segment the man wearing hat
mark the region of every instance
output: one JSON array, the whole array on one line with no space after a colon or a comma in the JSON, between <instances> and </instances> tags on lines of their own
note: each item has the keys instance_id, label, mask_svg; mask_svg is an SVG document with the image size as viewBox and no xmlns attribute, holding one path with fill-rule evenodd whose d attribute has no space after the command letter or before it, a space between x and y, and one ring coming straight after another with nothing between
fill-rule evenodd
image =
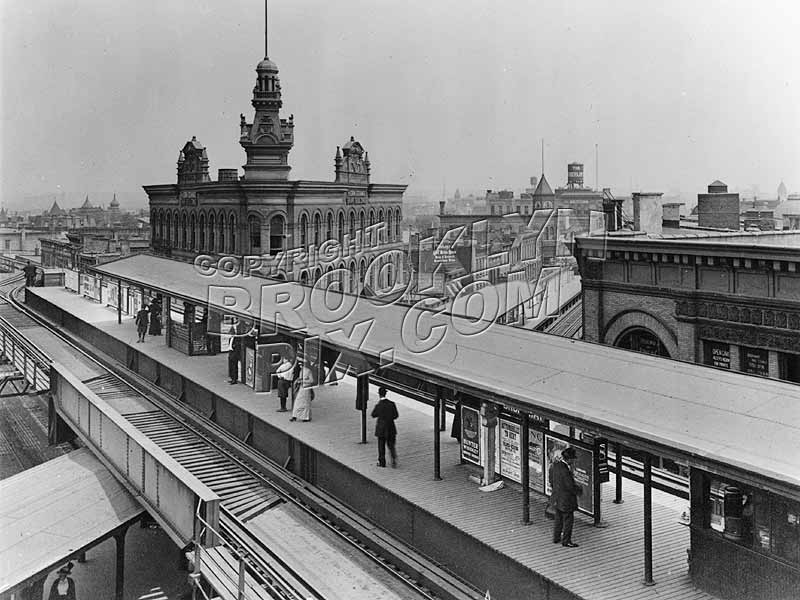
<instances>
[{"instance_id":1,"label":"man wearing hat","mask_svg":"<svg viewBox=\"0 0 800 600\"><path fill-rule=\"evenodd\" d=\"M48 600L76 600L76 593L75 582L69 575L72 569L72 562L58 569L58 578L52 583Z\"/></svg>"},{"instance_id":2,"label":"man wearing hat","mask_svg":"<svg viewBox=\"0 0 800 600\"><path fill-rule=\"evenodd\" d=\"M553 536L553 543L561 542L562 546L571 548L579 546L571 540L574 518L574 511L578 508L577 497L583 491L576 483L572 474L572 467L576 458L576 453L574 447L567 447L562 451L561 456L552 465L549 473L552 490L551 501L555 509L555 520Z\"/></svg>"}]
</instances>

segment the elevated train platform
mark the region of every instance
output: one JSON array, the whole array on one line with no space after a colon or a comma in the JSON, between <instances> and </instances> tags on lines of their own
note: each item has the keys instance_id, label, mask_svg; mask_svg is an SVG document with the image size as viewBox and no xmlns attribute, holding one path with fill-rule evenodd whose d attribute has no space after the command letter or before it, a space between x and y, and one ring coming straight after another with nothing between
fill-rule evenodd
<instances>
[{"instance_id":1,"label":"elevated train platform","mask_svg":"<svg viewBox=\"0 0 800 600\"><path fill-rule=\"evenodd\" d=\"M689 529L679 522L682 504L657 492L653 508L654 588L641 585L642 493L626 482L625 503L613 504L613 484L604 484L602 509L607 528L596 528L588 517L577 516L575 538L581 546L572 550L550 543L552 521L544 519L544 498L532 494L531 525L520 525L521 490L514 486L484 494L467 478L471 471L461 463L459 442L445 435L441 443L442 481L432 481L432 408L391 394L400 404L398 449L401 464L397 470L376 468L376 446L371 434L366 445L360 443L360 418L353 405L356 387L350 378L320 390L313 404L313 420L309 423L288 422L288 413L276 413L278 402L275 393L257 393L243 385L228 385L226 355L189 357L165 345L164 338L148 336L148 342L139 345L131 318L118 325L115 311L58 288L29 289L29 303L113 354L136 350L140 370L148 359L161 366L161 377L167 381L175 373L194 386L186 391L186 401L204 411L214 406L219 422L244 437L251 431L251 445L280 462L292 455L291 444L299 444L314 455L305 474L310 482L324 489L455 572L464 575L499 598L649 598L702 599L715 597L695 588L688 575ZM374 385L369 393L371 406L377 396Z\"/></svg>"},{"instance_id":2,"label":"elevated train platform","mask_svg":"<svg viewBox=\"0 0 800 600\"><path fill-rule=\"evenodd\" d=\"M795 531L800 472L795 457L800 449L800 391L797 386L498 326L470 336L452 317L418 312L409 316L424 322L419 335L445 330L438 345L422 350L407 339L408 309L359 301L346 317L324 324L309 301L309 287L210 272L201 277L193 265L141 255L95 269L110 283L127 284L174 300L268 323L278 321L283 332L301 338L320 334L323 343L340 351L358 351L372 362L389 355L393 373L502 406L503 410L562 423L606 438L610 445L645 454L643 498L627 497L623 505L612 504L607 484L597 505L608 528L591 528L591 521L579 518L579 549L562 549L549 543L549 522L541 518L542 496L531 493L529 507L513 482L504 490L483 495L466 477L475 469L462 463L465 457L455 442L434 434L431 408L412 401L401 412L400 469L383 471L374 467L374 445L359 445L360 420L352 408L355 395L364 398L364 386L344 383L319 389L312 423L289 423L272 395L226 384L226 356L188 356L166 346L162 337L137 345L133 322L118 312L57 288L28 290L29 304L202 412L276 462L286 463L298 476L332 494L452 571L503 598L700 598L713 597L695 587L696 583L730 598L792 598L798 580ZM676 524L677 514L651 502L650 458L660 455L690 469L691 527ZM720 483L738 485L756 499L755 529L745 537L734 528L722 535L717 510L723 510L709 489ZM376 324L360 342L352 334L361 323ZM758 521L765 505L775 510L765 526ZM208 291L223 287L234 302ZM522 434L523 482L528 455ZM518 523L530 507L532 526ZM643 564L645 580L655 579L654 587L642 586Z\"/></svg>"}]
</instances>

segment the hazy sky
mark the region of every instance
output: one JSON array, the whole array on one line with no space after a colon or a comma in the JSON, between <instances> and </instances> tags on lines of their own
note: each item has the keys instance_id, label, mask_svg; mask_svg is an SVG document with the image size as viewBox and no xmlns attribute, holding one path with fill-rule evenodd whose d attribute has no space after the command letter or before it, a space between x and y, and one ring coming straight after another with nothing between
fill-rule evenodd
<instances>
[{"instance_id":1,"label":"hazy sky","mask_svg":"<svg viewBox=\"0 0 800 600\"><path fill-rule=\"evenodd\" d=\"M290 155L291 178L332 180L334 149L355 135L371 154L373 181L410 184L409 194L447 190L523 189L529 176L541 173L540 140L545 139L545 173L553 186L565 183L567 161L586 162L587 183L595 185L594 146L600 144L600 185L625 193L630 188L695 194L716 178L741 189L757 183L765 195L774 193L782 178L791 192L800 189L800 2L709 1L359 0L273 0L270 4L270 57L279 65L285 116L295 115L295 146ZM23 194L140 190L143 184L174 183L177 152L193 134L207 146L214 179L218 168L241 167L246 157L238 142L240 112L252 119L251 97L256 65L263 55L263 2L256 0L138 0L129 3L101 0L3 0L2 5L2 195L6 204Z\"/></svg>"}]
</instances>

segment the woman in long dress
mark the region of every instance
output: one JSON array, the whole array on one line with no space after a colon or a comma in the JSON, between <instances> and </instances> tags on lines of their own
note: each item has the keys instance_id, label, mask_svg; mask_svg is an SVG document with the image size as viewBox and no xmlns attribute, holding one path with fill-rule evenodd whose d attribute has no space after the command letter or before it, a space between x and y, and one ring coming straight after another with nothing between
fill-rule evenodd
<instances>
[{"instance_id":1,"label":"woman in long dress","mask_svg":"<svg viewBox=\"0 0 800 600\"><path fill-rule=\"evenodd\" d=\"M311 402L314 397L314 391L312 387L315 383L313 373L305 364L302 369L300 378L296 381L291 421L300 420L306 422L311 421Z\"/></svg>"}]
</instances>

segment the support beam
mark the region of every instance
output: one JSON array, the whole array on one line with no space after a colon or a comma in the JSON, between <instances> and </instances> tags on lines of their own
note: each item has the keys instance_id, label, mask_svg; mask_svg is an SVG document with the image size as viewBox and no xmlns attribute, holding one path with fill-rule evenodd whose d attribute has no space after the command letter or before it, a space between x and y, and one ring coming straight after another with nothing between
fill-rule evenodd
<instances>
[{"instance_id":1,"label":"support beam","mask_svg":"<svg viewBox=\"0 0 800 600\"><path fill-rule=\"evenodd\" d=\"M643 472L644 500L644 579L643 583L647 586L651 586L655 584L653 579L652 550L652 458L650 454L646 453L644 457Z\"/></svg>"},{"instance_id":2,"label":"support beam","mask_svg":"<svg viewBox=\"0 0 800 600\"><path fill-rule=\"evenodd\" d=\"M115 534L114 537L116 549L116 564L115 587L115 600L123 600L124 584L124 569L125 547L125 537L127 530L126 526L123 530Z\"/></svg>"},{"instance_id":3,"label":"support beam","mask_svg":"<svg viewBox=\"0 0 800 600\"><path fill-rule=\"evenodd\" d=\"M369 390L369 380L368 375L357 376L356 383L356 405L361 413L361 444L367 444L367 410Z\"/></svg>"},{"instance_id":4,"label":"support beam","mask_svg":"<svg viewBox=\"0 0 800 600\"><path fill-rule=\"evenodd\" d=\"M523 503L522 504L522 516L521 523L524 525L530 525L530 484L529 451L529 427L530 429L529 416L526 412L522 414L520 447L521 453L521 479Z\"/></svg>"},{"instance_id":5,"label":"support beam","mask_svg":"<svg viewBox=\"0 0 800 600\"><path fill-rule=\"evenodd\" d=\"M623 451L623 445L618 441L615 445L616 468L615 485L615 499L612 501L616 504L622 504L624 501L622 495L622 473Z\"/></svg>"},{"instance_id":6,"label":"support beam","mask_svg":"<svg viewBox=\"0 0 800 600\"><path fill-rule=\"evenodd\" d=\"M434 480L439 481L441 480L441 471L440 428L440 421L441 407L443 404L442 392L441 387L437 385L435 395L435 403L433 409L433 415L434 453Z\"/></svg>"},{"instance_id":7,"label":"support beam","mask_svg":"<svg viewBox=\"0 0 800 600\"><path fill-rule=\"evenodd\" d=\"M447 403L443 397L440 404L440 418L439 431L446 431L446 409Z\"/></svg>"}]
</instances>

